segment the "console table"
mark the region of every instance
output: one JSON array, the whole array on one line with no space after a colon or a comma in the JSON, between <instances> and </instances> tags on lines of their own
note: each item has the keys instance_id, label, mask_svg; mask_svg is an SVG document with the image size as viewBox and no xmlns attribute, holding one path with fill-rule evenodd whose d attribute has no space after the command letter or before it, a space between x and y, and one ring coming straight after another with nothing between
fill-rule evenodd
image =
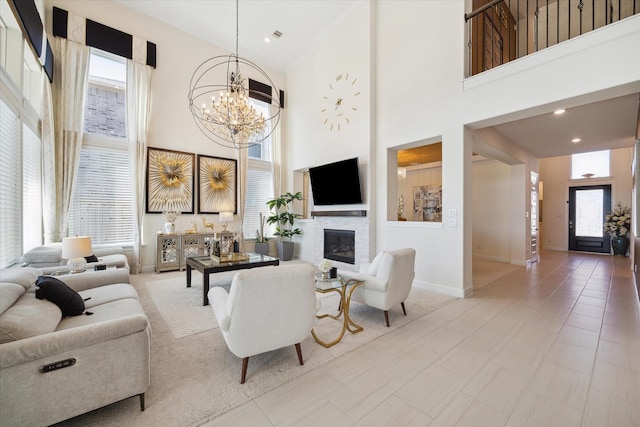
<instances>
[{"instance_id":1,"label":"console table","mask_svg":"<svg viewBox=\"0 0 640 427\"><path fill-rule=\"evenodd\" d=\"M156 274L163 271L180 270L186 269L186 258L189 257L210 255L212 243L215 239L215 234L209 233L173 233L171 234L158 234L156 241L156 257L155 268Z\"/></svg>"}]
</instances>

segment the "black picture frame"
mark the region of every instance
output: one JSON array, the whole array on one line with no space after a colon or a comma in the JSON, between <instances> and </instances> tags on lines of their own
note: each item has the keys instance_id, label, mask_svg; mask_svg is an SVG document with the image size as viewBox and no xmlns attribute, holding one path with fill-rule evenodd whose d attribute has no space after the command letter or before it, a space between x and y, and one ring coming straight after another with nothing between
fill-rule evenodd
<instances>
[{"instance_id":1,"label":"black picture frame","mask_svg":"<svg viewBox=\"0 0 640 427\"><path fill-rule=\"evenodd\" d=\"M198 213L203 214L214 214L222 212L230 212L237 213L237 160L233 159L202 155L198 155L197 181L198 185Z\"/></svg>"}]
</instances>

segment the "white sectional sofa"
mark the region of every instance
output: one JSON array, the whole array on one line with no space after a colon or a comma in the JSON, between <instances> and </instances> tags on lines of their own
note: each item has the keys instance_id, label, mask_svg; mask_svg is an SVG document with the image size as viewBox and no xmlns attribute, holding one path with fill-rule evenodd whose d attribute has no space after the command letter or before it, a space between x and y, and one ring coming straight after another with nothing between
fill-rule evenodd
<instances>
[{"instance_id":1,"label":"white sectional sofa","mask_svg":"<svg viewBox=\"0 0 640 427\"><path fill-rule=\"evenodd\" d=\"M144 410L144 394L150 381L150 324L138 298L137 292L129 283L128 269L119 268L56 276L84 299L85 313L63 318L60 307L46 299L37 299L34 284L43 271L25 266L0 270L0 423L4 426L43 426L53 424L126 398L140 396L141 410Z\"/></svg>"}]
</instances>

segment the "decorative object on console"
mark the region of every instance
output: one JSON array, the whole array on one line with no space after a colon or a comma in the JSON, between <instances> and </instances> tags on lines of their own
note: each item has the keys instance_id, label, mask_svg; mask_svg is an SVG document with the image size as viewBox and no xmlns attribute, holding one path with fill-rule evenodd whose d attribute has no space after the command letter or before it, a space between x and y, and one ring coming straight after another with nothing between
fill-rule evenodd
<instances>
[{"instance_id":1,"label":"decorative object on console","mask_svg":"<svg viewBox=\"0 0 640 427\"><path fill-rule=\"evenodd\" d=\"M172 212L193 213L193 167L195 155L190 153L153 148L149 147L147 151L146 212L151 213Z\"/></svg>"},{"instance_id":2,"label":"decorative object on console","mask_svg":"<svg viewBox=\"0 0 640 427\"><path fill-rule=\"evenodd\" d=\"M87 262L85 257L92 255L92 251L91 238L88 236L77 236L73 237L67 237L62 239L62 257L68 260L68 265L71 269L72 272L76 273L84 271Z\"/></svg>"},{"instance_id":3,"label":"decorative object on console","mask_svg":"<svg viewBox=\"0 0 640 427\"><path fill-rule=\"evenodd\" d=\"M198 213L237 212L237 160L231 159L198 155Z\"/></svg>"},{"instance_id":4,"label":"decorative object on console","mask_svg":"<svg viewBox=\"0 0 640 427\"><path fill-rule=\"evenodd\" d=\"M188 234L197 234L198 232L198 228L197 221L193 220L195 221L190 222L192 223L192 227L191 229L187 229L186 232Z\"/></svg>"},{"instance_id":5,"label":"decorative object on console","mask_svg":"<svg viewBox=\"0 0 640 427\"><path fill-rule=\"evenodd\" d=\"M275 234L278 238L277 249L278 247L278 257L284 261L291 260L293 256L293 243L291 239L295 235L301 234L301 230L293 227L296 219L302 216L293 212L293 202L297 200L303 200L302 193L298 192L294 194L287 192L287 193L268 201L267 204L271 210L271 214L267 219L267 223L276 225Z\"/></svg>"},{"instance_id":6,"label":"decorative object on console","mask_svg":"<svg viewBox=\"0 0 640 427\"><path fill-rule=\"evenodd\" d=\"M233 221L233 212L220 212L219 214L219 218L220 222L224 222L223 227L223 231L227 232L227 224L229 221Z\"/></svg>"},{"instance_id":7,"label":"decorative object on console","mask_svg":"<svg viewBox=\"0 0 640 427\"><path fill-rule=\"evenodd\" d=\"M207 228L208 229L212 230L209 232L213 233L214 231L214 225L211 223L207 222L206 217L204 215L201 217L203 225L206 233Z\"/></svg>"},{"instance_id":8,"label":"decorative object on console","mask_svg":"<svg viewBox=\"0 0 640 427\"><path fill-rule=\"evenodd\" d=\"M165 222L166 221L164 225L165 234L171 234L175 232L175 221L180 214L180 212L167 210L169 211L162 212L165 218Z\"/></svg>"},{"instance_id":9,"label":"decorative object on console","mask_svg":"<svg viewBox=\"0 0 640 427\"><path fill-rule=\"evenodd\" d=\"M188 95L190 111L198 127L205 136L222 146L240 149L258 144L265 140L277 126L280 116L281 104L279 92L273 82L265 72L252 62L238 56L239 20L239 2L236 0L236 49L235 54L210 58L198 66L191 78ZM240 70L240 64L251 69L249 74L261 76L269 82L270 86L263 84L261 90L257 90L247 83ZM248 97L258 98L276 108L267 108L268 115L259 112L250 104ZM225 80L221 83L218 76L224 71ZM220 92L216 100L216 90Z\"/></svg>"},{"instance_id":10,"label":"decorative object on console","mask_svg":"<svg viewBox=\"0 0 640 427\"><path fill-rule=\"evenodd\" d=\"M356 100L360 93L356 86L357 78L353 77L348 73L345 74L339 74L328 84L329 92L322 98L323 106L320 112L324 114L322 124L328 126L331 131L335 130L340 131L342 126L350 124L349 117L357 111Z\"/></svg>"}]
</instances>

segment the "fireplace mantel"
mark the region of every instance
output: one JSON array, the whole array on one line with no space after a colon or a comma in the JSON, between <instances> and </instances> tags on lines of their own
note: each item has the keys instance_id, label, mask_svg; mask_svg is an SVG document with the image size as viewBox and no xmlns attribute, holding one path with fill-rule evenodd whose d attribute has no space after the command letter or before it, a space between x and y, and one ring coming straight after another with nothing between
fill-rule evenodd
<instances>
[{"instance_id":1,"label":"fireplace mantel","mask_svg":"<svg viewBox=\"0 0 640 427\"><path fill-rule=\"evenodd\" d=\"M363 217L367 216L367 210L343 210L341 211L312 211L311 214L312 217L318 217L322 216L333 217Z\"/></svg>"}]
</instances>

